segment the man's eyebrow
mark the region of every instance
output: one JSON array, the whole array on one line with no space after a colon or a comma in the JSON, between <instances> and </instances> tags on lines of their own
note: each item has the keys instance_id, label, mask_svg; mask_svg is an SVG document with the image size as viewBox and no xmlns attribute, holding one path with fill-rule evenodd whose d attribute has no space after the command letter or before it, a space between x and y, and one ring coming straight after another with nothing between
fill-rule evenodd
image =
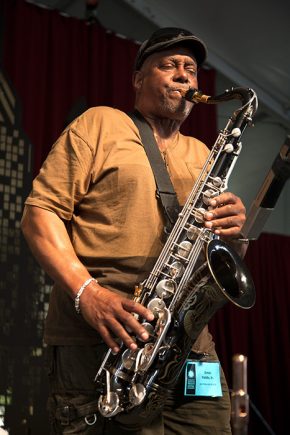
<instances>
[{"instance_id":1,"label":"man's eyebrow","mask_svg":"<svg viewBox=\"0 0 290 435\"><path fill-rule=\"evenodd\" d=\"M197 66L197 64L196 60L189 57L184 63L189 64L191 64ZM171 56L167 56L169 57L163 60L165 60L178 61L178 58L177 60L176 55L169 55Z\"/></svg>"}]
</instances>

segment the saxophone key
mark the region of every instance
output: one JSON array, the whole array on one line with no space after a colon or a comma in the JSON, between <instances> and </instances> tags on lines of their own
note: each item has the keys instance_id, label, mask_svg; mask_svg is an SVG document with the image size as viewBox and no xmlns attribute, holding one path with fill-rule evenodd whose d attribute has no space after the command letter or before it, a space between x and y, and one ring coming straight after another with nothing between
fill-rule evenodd
<instances>
[{"instance_id":1,"label":"saxophone key","mask_svg":"<svg viewBox=\"0 0 290 435\"><path fill-rule=\"evenodd\" d=\"M242 133L240 128L237 127L235 128L231 131L232 136L236 138L241 136Z\"/></svg>"},{"instance_id":2,"label":"saxophone key","mask_svg":"<svg viewBox=\"0 0 290 435\"><path fill-rule=\"evenodd\" d=\"M159 316L159 312L164 310L165 306L165 302L162 299L158 298L154 298L148 303L147 308L153 313L156 318Z\"/></svg>"},{"instance_id":3,"label":"saxophone key","mask_svg":"<svg viewBox=\"0 0 290 435\"><path fill-rule=\"evenodd\" d=\"M124 367L125 368L129 370L133 369L135 365L136 362L137 350L133 350L127 349L123 352L122 357L122 363Z\"/></svg>"},{"instance_id":4,"label":"saxophone key","mask_svg":"<svg viewBox=\"0 0 290 435\"><path fill-rule=\"evenodd\" d=\"M149 338L153 336L154 336L154 329L153 325L147 322L143 323L142 324L142 325L148 334L149 336ZM142 342L146 342L149 340L143 340L142 338L138 337L138 339Z\"/></svg>"},{"instance_id":5,"label":"saxophone key","mask_svg":"<svg viewBox=\"0 0 290 435\"><path fill-rule=\"evenodd\" d=\"M190 225L187 230L187 238L190 240L194 240L198 237L200 233L200 229L193 225ZM187 242L191 244L190 250L192 246L192 244L190 242Z\"/></svg>"},{"instance_id":6,"label":"saxophone key","mask_svg":"<svg viewBox=\"0 0 290 435\"><path fill-rule=\"evenodd\" d=\"M116 392L110 391L108 395L102 395L99 397L98 406L100 413L105 417L112 417L123 410L119 405L120 400L118 395Z\"/></svg>"},{"instance_id":7,"label":"saxophone key","mask_svg":"<svg viewBox=\"0 0 290 435\"><path fill-rule=\"evenodd\" d=\"M192 247L192 243L188 241L184 240L178 245L177 252L180 256L185 258L185 260L188 256Z\"/></svg>"},{"instance_id":8,"label":"saxophone key","mask_svg":"<svg viewBox=\"0 0 290 435\"><path fill-rule=\"evenodd\" d=\"M209 201L216 196L218 196L219 192L215 190L211 189L208 189L204 191L202 195L203 202L205 205L209 205Z\"/></svg>"},{"instance_id":9,"label":"saxophone key","mask_svg":"<svg viewBox=\"0 0 290 435\"><path fill-rule=\"evenodd\" d=\"M139 383L137 383L132 386L129 392L129 399L131 404L135 406L136 406L140 405L143 401L146 395L146 389L143 384Z\"/></svg>"},{"instance_id":10,"label":"saxophone key","mask_svg":"<svg viewBox=\"0 0 290 435\"><path fill-rule=\"evenodd\" d=\"M203 207L199 208L193 209L192 214L197 223L203 223L204 221L204 215L206 211Z\"/></svg>"},{"instance_id":11,"label":"saxophone key","mask_svg":"<svg viewBox=\"0 0 290 435\"><path fill-rule=\"evenodd\" d=\"M185 269L184 265L180 262L179 261L175 261L169 266L170 268L170 274L172 277L173 278L179 278L184 273Z\"/></svg>"},{"instance_id":12,"label":"saxophone key","mask_svg":"<svg viewBox=\"0 0 290 435\"><path fill-rule=\"evenodd\" d=\"M218 177L213 177L212 176L211 181L213 185L213 186L218 187L218 188L222 186L223 182L223 181L220 177L216 176Z\"/></svg>"},{"instance_id":13,"label":"saxophone key","mask_svg":"<svg viewBox=\"0 0 290 435\"><path fill-rule=\"evenodd\" d=\"M140 361L138 366L138 370L141 371L146 370L146 369L152 358L153 353L154 349L154 344L152 343L146 343L144 347L141 356Z\"/></svg>"},{"instance_id":14,"label":"saxophone key","mask_svg":"<svg viewBox=\"0 0 290 435\"><path fill-rule=\"evenodd\" d=\"M159 281L156 287L156 291L157 295L163 299L166 299L170 297L175 293L176 289L176 284L173 279L164 279L160 281Z\"/></svg>"},{"instance_id":15,"label":"saxophone key","mask_svg":"<svg viewBox=\"0 0 290 435\"><path fill-rule=\"evenodd\" d=\"M232 153L234 151L234 147L232 143L228 143L224 145L223 151L228 154Z\"/></svg>"}]
</instances>

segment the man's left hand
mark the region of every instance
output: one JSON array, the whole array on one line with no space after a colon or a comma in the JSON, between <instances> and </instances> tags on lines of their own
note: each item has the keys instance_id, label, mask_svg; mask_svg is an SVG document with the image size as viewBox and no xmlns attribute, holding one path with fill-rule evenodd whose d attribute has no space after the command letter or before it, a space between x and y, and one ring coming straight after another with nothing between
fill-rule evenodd
<instances>
[{"instance_id":1,"label":"man's left hand","mask_svg":"<svg viewBox=\"0 0 290 435\"><path fill-rule=\"evenodd\" d=\"M204 216L205 222L205 227L211 229L216 234L229 239L237 237L240 233L246 218L246 210L240 198L229 192L225 192L210 200L209 204L212 209L206 212Z\"/></svg>"}]
</instances>

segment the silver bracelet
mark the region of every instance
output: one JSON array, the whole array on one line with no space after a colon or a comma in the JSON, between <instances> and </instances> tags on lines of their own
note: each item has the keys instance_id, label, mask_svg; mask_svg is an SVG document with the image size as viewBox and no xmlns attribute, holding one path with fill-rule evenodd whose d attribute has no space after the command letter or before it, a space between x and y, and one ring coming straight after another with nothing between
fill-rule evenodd
<instances>
[{"instance_id":1,"label":"silver bracelet","mask_svg":"<svg viewBox=\"0 0 290 435\"><path fill-rule=\"evenodd\" d=\"M238 241L240 243L249 244L249 239L247 238L239 238Z\"/></svg>"},{"instance_id":2,"label":"silver bracelet","mask_svg":"<svg viewBox=\"0 0 290 435\"><path fill-rule=\"evenodd\" d=\"M93 281L98 282L95 278L88 278L83 284L78 291L76 296L74 300L75 309L78 314L80 314L81 310L80 309L80 298L83 292L88 285Z\"/></svg>"},{"instance_id":3,"label":"silver bracelet","mask_svg":"<svg viewBox=\"0 0 290 435\"><path fill-rule=\"evenodd\" d=\"M232 242L243 244L249 244L249 239L247 238L239 237L241 238L232 239Z\"/></svg>"}]
</instances>

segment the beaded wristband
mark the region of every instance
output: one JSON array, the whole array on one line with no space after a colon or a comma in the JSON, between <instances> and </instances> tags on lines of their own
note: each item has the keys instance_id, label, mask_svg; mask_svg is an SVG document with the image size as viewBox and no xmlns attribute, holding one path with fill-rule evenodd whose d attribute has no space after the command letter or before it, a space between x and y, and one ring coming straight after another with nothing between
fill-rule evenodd
<instances>
[{"instance_id":1,"label":"beaded wristband","mask_svg":"<svg viewBox=\"0 0 290 435\"><path fill-rule=\"evenodd\" d=\"M75 309L78 314L80 314L81 310L80 309L80 298L83 292L88 285L93 281L98 282L95 278L88 278L83 284L78 291L76 296L74 300Z\"/></svg>"}]
</instances>

